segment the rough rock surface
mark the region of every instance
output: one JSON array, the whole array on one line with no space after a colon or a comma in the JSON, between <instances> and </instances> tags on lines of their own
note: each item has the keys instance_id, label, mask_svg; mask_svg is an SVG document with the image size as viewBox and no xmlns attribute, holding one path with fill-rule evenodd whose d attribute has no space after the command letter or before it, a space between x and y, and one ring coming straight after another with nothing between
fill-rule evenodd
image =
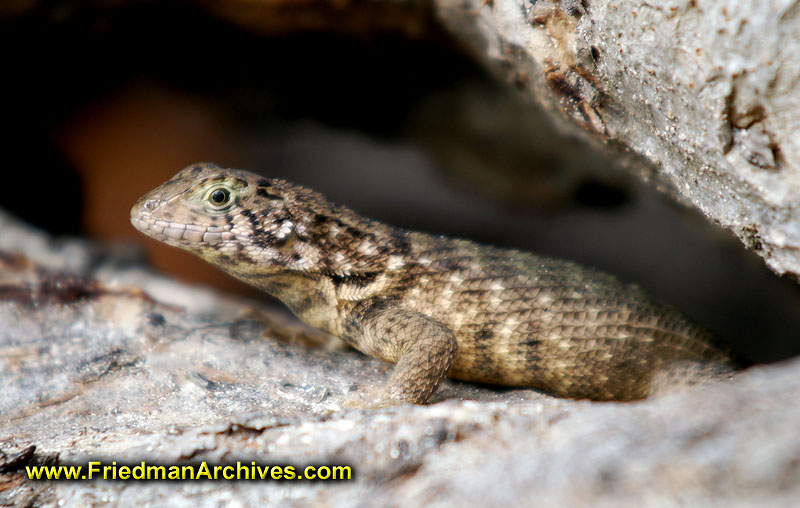
<instances>
[{"instance_id":1,"label":"rough rock surface","mask_svg":"<svg viewBox=\"0 0 800 508\"><path fill-rule=\"evenodd\" d=\"M273 336L308 332L284 313L258 304L236 301L162 279L125 258L79 240L52 240L0 214L0 425L0 506L52 506L78 503L85 506L216 506L233 502L240 506L284 505L291 501L332 506L416 505L511 505L527 499L539 506L700 505L712 504L790 506L800 497L800 405L800 360L749 370L730 382L637 403L595 403L555 399L531 390L499 390L448 381L428 407L405 406L381 411L339 410L352 391L379 389L388 367L355 352L310 349L296 341L279 341ZM215 482L29 481L23 477L25 464L80 463L90 459L134 463L140 461L182 464L204 460L214 463L237 459L265 464L350 464L355 478L348 482Z\"/></svg>"},{"instance_id":2,"label":"rough rock surface","mask_svg":"<svg viewBox=\"0 0 800 508\"><path fill-rule=\"evenodd\" d=\"M601 0L489 0L438 0L439 16L447 26L489 64L548 109L574 120L560 125L578 124L602 142L623 146L649 162L651 176L677 196L693 204L713 220L734 231L749 248L759 253L775 272L800 277L800 85L800 4L793 0L743 1L734 6L722 0L684 0L661 2Z\"/></svg>"}]
</instances>

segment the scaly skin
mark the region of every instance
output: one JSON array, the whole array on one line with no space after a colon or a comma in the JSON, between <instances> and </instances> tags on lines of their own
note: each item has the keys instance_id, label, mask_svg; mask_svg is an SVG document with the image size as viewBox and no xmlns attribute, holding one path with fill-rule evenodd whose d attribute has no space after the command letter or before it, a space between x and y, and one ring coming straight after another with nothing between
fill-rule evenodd
<instances>
[{"instance_id":1,"label":"scaly skin","mask_svg":"<svg viewBox=\"0 0 800 508\"><path fill-rule=\"evenodd\" d=\"M466 381L539 388L556 396L600 400L632 400L647 396L657 379L669 379L671 371L713 377L732 371L735 365L728 352L710 333L684 319L677 311L650 298L637 286L624 284L612 276L566 261L396 228L366 218L307 189L283 181L207 164L195 164L184 169L170 180L141 198L131 209L132 225L149 236L196 254L238 278L276 296L306 323L344 339L363 353L397 364L382 395L381 404L425 403L446 375Z\"/></svg>"}]
</instances>

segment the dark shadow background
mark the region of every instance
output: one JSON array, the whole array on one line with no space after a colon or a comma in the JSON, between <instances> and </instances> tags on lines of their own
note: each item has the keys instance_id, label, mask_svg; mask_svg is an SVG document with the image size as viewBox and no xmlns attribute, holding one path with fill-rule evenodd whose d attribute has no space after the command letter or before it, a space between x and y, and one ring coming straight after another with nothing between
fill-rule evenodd
<instances>
[{"instance_id":1,"label":"dark shadow background","mask_svg":"<svg viewBox=\"0 0 800 508\"><path fill-rule=\"evenodd\" d=\"M754 360L769 361L800 353L800 292L796 284L775 276L732 235L624 175L608 157L565 137L558 137L539 113L485 73L448 36L428 22L421 33L383 27L347 30L299 29L258 31L226 20L193 3L110 2L58 2L45 6L21 2L13 9L0 10L0 44L3 49L1 109L4 189L0 194L0 206L51 232L140 245L157 267L185 279L251 295L257 294L189 255L146 239L128 224L129 209L136 198L191 162L206 160L286 178L311 187L367 215L401 226L576 259L636 282L726 338Z\"/></svg>"}]
</instances>

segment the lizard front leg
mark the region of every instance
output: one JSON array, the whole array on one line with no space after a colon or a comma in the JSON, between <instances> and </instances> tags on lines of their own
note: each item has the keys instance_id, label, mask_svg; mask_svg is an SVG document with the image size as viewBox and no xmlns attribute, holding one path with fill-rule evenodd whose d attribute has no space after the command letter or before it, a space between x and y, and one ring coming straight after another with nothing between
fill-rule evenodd
<instances>
[{"instance_id":1,"label":"lizard front leg","mask_svg":"<svg viewBox=\"0 0 800 508\"><path fill-rule=\"evenodd\" d=\"M420 313L394 307L382 308L374 308L358 317L358 332L353 335L355 346L367 354L396 364L378 403L379 406L390 406L405 403L424 404L438 387L452 364L457 352L457 344L454 334L447 326Z\"/></svg>"}]
</instances>

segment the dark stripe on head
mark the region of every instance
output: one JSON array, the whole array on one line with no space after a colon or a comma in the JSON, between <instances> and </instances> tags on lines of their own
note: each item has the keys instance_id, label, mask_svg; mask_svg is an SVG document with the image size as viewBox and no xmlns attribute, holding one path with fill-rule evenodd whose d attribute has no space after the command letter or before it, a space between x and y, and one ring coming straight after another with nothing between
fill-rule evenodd
<instances>
[{"instance_id":1,"label":"dark stripe on head","mask_svg":"<svg viewBox=\"0 0 800 508\"><path fill-rule=\"evenodd\" d=\"M270 223L278 227L288 220L293 220L292 214L286 210L281 209L274 212L274 215L270 219ZM266 210L262 211L262 215L266 217L270 211Z\"/></svg>"},{"instance_id":2,"label":"dark stripe on head","mask_svg":"<svg viewBox=\"0 0 800 508\"><path fill-rule=\"evenodd\" d=\"M253 214L250 210L246 209L242 209L241 214L246 217L249 221L251 225L254 232L259 232L259 224L258 219L255 214Z\"/></svg>"},{"instance_id":3,"label":"dark stripe on head","mask_svg":"<svg viewBox=\"0 0 800 508\"><path fill-rule=\"evenodd\" d=\"M283 197L276 194L269 193L265 188L261 187L259 187L256 192L257 195L268 199L275 200L281 200L285 199Z\"/></svg>"}]
</instances>

